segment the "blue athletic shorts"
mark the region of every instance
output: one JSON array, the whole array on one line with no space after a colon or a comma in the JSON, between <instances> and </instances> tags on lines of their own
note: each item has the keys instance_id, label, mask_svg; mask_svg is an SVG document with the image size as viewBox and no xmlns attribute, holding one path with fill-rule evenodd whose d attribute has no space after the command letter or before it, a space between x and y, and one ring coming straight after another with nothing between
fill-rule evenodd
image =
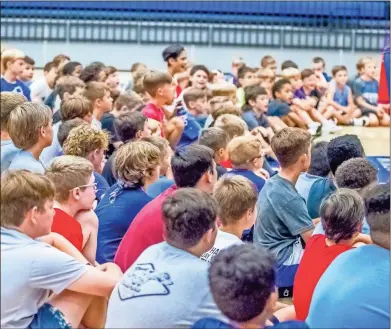
<instances>
[{"instance_id":1,"label":"blue athletic shorts","mask_svg":"<svg viewBox=\"0 0 391 329\"><path fill-rule=\"evenodd\" d=\"M39 308L38 313L34 317L31 323L28 328L31 329L52 329L56 328L67 329L72 329L71 325L66 320L64 314L60 310L56 309L51 305L46 303Z\"/></svg>"}]
</instances>

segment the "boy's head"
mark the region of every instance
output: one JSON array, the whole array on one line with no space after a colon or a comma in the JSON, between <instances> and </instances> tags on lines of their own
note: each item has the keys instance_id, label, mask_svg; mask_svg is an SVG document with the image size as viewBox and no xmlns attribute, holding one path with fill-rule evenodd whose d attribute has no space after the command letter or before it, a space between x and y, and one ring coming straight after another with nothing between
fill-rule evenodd
<instances>
[{"instance_id":1,"label":"boy's head","mask_svg":"<svg viewBox=\"0 0 391 329\"><path fill-rule=\"evenodd\" d=\"M106 74L104 70L105 67L97 63L98 64L91 64L85 67L81 72L79 77L84 83L95 82L104 82L106 78Z\"/></svg>"},{"instance_id":2,"label":"boy's head","mask_svg":"<svg viewBox=\"0 0 391 329\"><path fill-rule=\"evenodd\" d=\"M170 244L180 249L186 250L191 248L199 257L213 247L216 238L217 230L216 220L217 218L217 204L213 197L207 193L193 188L184 188L177 191L163 202L162 208L164 224L165 228L164 233L165 240Z\"/></svg>"},{"instance_id":3,"label":"boy's head","mask_svg":"<svg viewBox=\"0 0 391 329\"><path fill-rule=\"evenodd\" d=\"M217 180L216 164L213 157L213 151L209 148L205 146L193 144L181 149L177 150L172 158L171 163L172 170L175 182L178 187L194 187L206 192L211 193Z\"/></svg>"},{"instance_id":4,"label":"boy's head","mask_svg":"<svg viewBox=\"0 0 391 329\"><path fill-rule=\"evenodd\" d=\"M244 120L237 116L232 114L225 114L220 116L219 116L214 123L214 127L220 128L224 130L228 135L231 141L234 137L242 136L248 132L248 128L247 125Z\"/></svg>"},{"instance_id":5,"label":"boy's head","mask_svg":"<svg viewBox=\"0 0 391 329\"><path fill-rule=\"evenodd\" d=\"M230 105L234 105L237 103L235 103L227 96L214 96L209 100L210 112L211 113L215 112L217 109L223 105L227 105L226 104Z\"/></svg>"},{"instance_id":6,"label":"boy's head","mask_svg":"<svg viewBox=\"0 0 391 329\"><path fill-rule=\"evenodd\" d=\"M322 74L324 72L326 64L324 59L320 57L314 57L312 60L312 70L317 73Z\"/></svg>"},{"instance_id":7,"label":"boy's head","mask_svg":"<svg viewBox=\"0 0 391 329\"><path fill-rule=\"evenodd\" d=\"M332 75L337 84L338 85L342 86L346 85L346 84L348 80L348 74L347 69L346 67L341 65L336 65L338 66L334 66L332 70Z\"/></svg>"},{"instance_id":8,"label":"boy's head","mask_svg":"<svg viewBox=\"0 0 391 329\"><path fill-rule=\"evenodd\" d=\"M368 191L364 199L365 203L365 216L367 220L368 224L370 228L370 235L373 243L389 250L390 248L390 188L389 184L380 184L368 190Z\"/></svg>"},{"instance_id":9,"label":"boy's head","mask_svg":"<svg viewBox=\"0 0 391 329\"><path fill-rule=\"evenodd\" d=\"M62 54L58 54L60 55L55 56L52 61L54 64L57 71L57 73L61 72L63 67L70 61L70 57L66 55Z\"/></svg>"},{"instance_id":10,"label":"boy's head","mask_svg":"<svg viewBox=\"0 0 391 329\"><path fill-rule=\"evenodd\" d=\"M106 83L93 81L87 84L83 93L84 96L89 99L92 104L94 110L97 109L102 113L112 111L113 100L111 97L109 88L104 84Z\"/></svg>"},{"instance_id":11,"label":"boy's head","mask_svg":"<svg viewBox=\"0 0 391 329\"><path fill-rule=\"evenodd\" d=\"M147 70L147 66L143 63L139 62L135 62L137 63L132 64L130 71L132 76L136 75L134 74L141 70Z\"/></svg>"},{"instance_id":12,"label":"boy's head","mask_svg":"<svg viewBox=\"0 0 391 329\"><path fill-rule=\"evenodd\" d=\"M135 139L139 139L143 137L148 137L152 135L148 127L148 123L147 118L143 113L139 112L128 112L120 115L114 119L114 129L120 141L124 143L131 140Z\"/></svg>"},{"instance_id":13,"label":"boy's head","mask_svg":"<svg viewBox=\"0 0 391 329\"><path fill-rule=\"evenodd\" d=\"M63 67L62 71L62 75L65 76L73 76L79 78L80 75L83 68L80 62L69 62Z\"/></svg>"},{"instance_id":14,"label":"boy's head","mask_svg":"<svg viewBox=\"0 0 391 329\"><path fill-rule=\"evenodd\" d=\"M232 104L223 104L220 106L216 106L216 107L211 113L213 120L217 120L220 116L227 114L233 115L238 117L240 118L242 113L240 107L236 105Z\"/></svg>"},{"instance_id":15,"label":"boy's head","mask_svg":"<svg viewBox=\"0 0 391 329\"><path fill-rule=\"evenodd\" d=\"M79 126L84 124L88 124L86 121L80 118L75 118L70 120L62 122L59 127L57 135L57 138L61 147L63 147L63 145L69 134L72 129Z\"/></svg>"},{"instance_id":16,"label":"boy's head","mask_svg":"<svg viewBox=\"0 0 391 329\"><path fill-rule=\"evenodd\" d=\"M77 156L85 158L91 162L94 168L94 170L100 173L102 170L102 162L104 158L104 153L108 147L108 136L107 131L99 130L89 125L81 125L71 130L63 145L63 151L65 155L70 155Z\"/></svg>"},{"instance_id":17,"label":"boy's head","mask_svg":"<svg viewBox=\"0 0 391 329\"><path fill-rule=\"evenodd\" d=\"M34 173L24 170L18 170L9 172L1 177L1 227L16 228L34 239L46 235L50 233L54 215L53 201L55 194L55 188L51 180L43 175Z\"/></svg>"},{"instance_id":18,"label":"boy's head","mask_svg":"<svg viewBox=\"0 0 391 329\"><path fill-rule=\"evenodd\" d=\"M260 85L264 88L269 92L270 92L273 85L275 81L275 73L273 70L266 68L262 68L257 72L256 76L259 80L260 81Z\"/></svg>"},{"instance_id":19,"label":"boy's head","mask_svg":"<svg viewBox=\"0 0 391 329\"><path fill-rule=\"evenodd\" d=\"M276 282L275 259L269 251L253 244L244 244L240 245L235 245L221 251L214 258L208 273L210 287L213 298L221 312L231 320L237 323L246 323L251 321L254 327L264 327L266 321L273 313L278 297L275 287Z\"/></svg>"},{"instance_id":20,"label":"boy's head","mask_svg":"<svg viewBox=\"0 0 391 329\"><path fill-rule=\"evenodd\" d=\"M183 45L177 44L173 45L171 45L164 49L162 53L163 60L167 63L168 67L171 69L173 73L177 73L185 71L187 68L188 63L187 54L185 49Z\"/></svg>"},{"instance_id":21,"label":"boy's head","mask_svg":"<svg viewBox=\"0 0 391 329\"><path fill-rule=\"evenodd\" d=\"M255 170L262 168L264 160L264 153L262 149L262 144L260 140L256 137L251 135L236 137L229 142L228 147L228 154L233 168L238 168L242 169Z\"/></svg>"},{"instance_id":22,"label":"boy's head","mask_svg":"<svg viewBox=\"0 0 391 329\"><path fill-rule=\"evenodd\" d=\"M25 55L22 51L15 49L6 49L1 55L1 71L4 75L7 71L16 77L17 77L23 74L23 73L25 66Z\"/></svg>"},{"instance_id":23,"label":"boy's head","mask_svg":"<svg viewBox=\"0 0 391 329\"><path fill-rule=\"evenodd\" d=\"M258 195L257 189L255 185L245 177L238 175L225 175L219 179L215 186L213 194L218 204L218 216L224 226L238 224L245 229L251 228L255 221L257 213L256 206Z\"/></svg>"},{"instance_id":24,"label":"boy's head","mask_svg":"<svg viewBox=\"0 0 391 329\"><path fill-rule=\"evenodd\" d=\"M228 154L227 147L230 140L229 136L223 129L216 127L213 127L202 130L198 141L199 145L203 145L211 148L214 152L214 158L217 163L228 160Z\"/></svg>"},{"instance_id":25,"label":"boy's head","mask_svg":"<svg viewBox=\"0 0 391 329\"><path fill-rule=\"evenodd\" d=\"M228 97L235 105L237 102L236 96L237 88L234 84L230 83L220 83L218 84L210 85L209 89L212 91L212 97Z\"/></svg>"},{"instance_id":26,"label":"boy's head","mask_svg":"<svg viewBox=\"0 0 391 329\"><path fill-rule=\"evenodd\" d=\"M312 145L311 150L311 162L307 172L312 175L323 177L327 177L328 176L330 172L330 168L328 164L327 157L327 152L328 142L324 141L321 141L317 143Z\"/></svg>"},{"instance_id":27,"label":"boy's head","mask_svg":"<svg viewBox=\"0 0 391 329\"><path fill-rule=\"evenodd\" d=\"M35 62L31 57L27 56L25 56L24 60L25 64L24 69L22 73L19 77L19 79L25 82L28 82L32 80L34 75L34 68Z\"/></svg>"},{"instance_id":28,"label":"boy's head","mask_svg":"<svg viewBox=\"0 0 391 329\"><path fill-rule=\"evenodd\" d=\"M376 75L376 62L373 58L369 57L362 57L358 62L356 66L357 68L357 70L360 75L364 75L370 78L374 78Z\"/></svg>"},{"instance_id":29,"label":"boy's head","mask_svg":"<svg viewBox=\"0 0 391 329\"><path fill-rule=\"evenodd\" d=\"M277 65L276 61L273 56L267 55L261 59L261 68L268 69L270 69L274 74L275 76L277 69Z\"/></svg>"},{"instance_id":30,"label":"boy's head","mask_svg":"<svg viewBox=\"0 0 391 329\"><path fill-rule=\"evenodd\" d=\"M114 176L123 183L130 186L141 187L147 184L150 184L154 182L158 179L160 174L161 154L158 147L148 142L139 140L140 141L132 141L121 146L117 151L115 155L114 166Z\"/></svg>"},{"instance_id":31,"label":"boy's head","mask_svg":"<svg viewBox=\"0 0 391 329\"><path fill-rule=\"evenodd\" d=\"M311 69L304 69L301 73L301 77L304 89L305 88L307 88L312 90L316 88L317 82L318 81L314 71Z\"/></svg>"},{"instance_id":32,"label":"boy's head","mask_svg":"<svg viewBox=\"0 0 391 329\"><path fill-rule=\"evenodd\" d=\"M166 105L170 105L173 103L175 96L175 91L176 85L173 81L172 77L168 73L157 71L150 71L145 74L143 79L143 83L144 89L152 98L160 100Z\"/></svg>"},{"instance_id":33,"label":"boy's head","mask_svg":"<svg viewBox=\"0 0 391 329\"><path fill-rule=\"evenodd\" d=\"M210 73L207 67L203 65L197 65L193 66L190 72L190 80L192 87L198 88L201 89L205 89L209 80Z\"/></svg>"},{"instance_id":34,"label":"boy's head","mask_svg":"<svg viewBox=\"0 0 391 329\"><path fill-rule=\"evenodd\" d=\"M354 238L361 232L364 215L364 206L363 201L357 191L341 188L343 189L339 189L322 201L320 208L320 214L322 225L325 231L326 238L337 243Z\"/></svg>"},{"instance_id":35,"label":"boy's head","mask_svg":"<svg viewBox=\"0 0 391 329\"><path fill-rule=\"evenodd\" d=\"M283 170L285 167L294 167L298 171L303 172L307 171L311 161L311 135L307 131L297 128L288 127L281 130L274 135L271 142L271 146Z\"/></svg>"},{"instance_id":36,"label":"boy's head","mask_svg":"<svg viewBox=\"0 0 391 329\"><path fill-rule=\"evenodd\" d=\"M139 95L132 91L128 93L124 94L120 94L114 103L112 114L115 116L117 116L123 113L136 111L141 105L145 105L142 99Z\"/></svg>"},{"instance_id":37,"label":"boy's head","mask_svg":"<svg viewBox=\"0 0 391 329\"><path fill-rule=\"evenodd\" d=\"M202 89L194 88L190 88L185 91L183 97L184 102L186 106L189 110L193 112L197 115L207 114L208 112L209 105L207 101L206 93Z\"/></svg>"},{"instance_id":38,"label":"boy's head","mask_svg":"<svg viewBox=\"0 0 391 329\"><path fill-rule=\"evenodd\" d=\"M38 146L42 149L52 144L53 135L52 120L52 112L50 108L44 105L37 103L26 102L21 104L11 111L8 122L8 126L7 126L9 134L15 146L20 149L27 150L34 146Z\"/></svg>"},{"instance_id":39,"label":"boy's head","mask_svg":"<svg viewBox=\"0 0 391 329\"><path fill-rule=\"evenodd\" d=\"M54 184L56 189L55 200L61 204L68 204L74 206L78 210L89 210L93 209L93 205L96 197L95 180L93 173L93 167L91 163L84 158L78 156L65 155L54 158L45 174Z\"/></svg>"},{"instance_id":40,"label":"boy's head","mask_svg":"<svg viewBox=\"0 0 391 329\"><path fill-rule=\"evenodd\" d=\"M10 113L18 106L26 102L28 102L27 101L26 97L22 94L10 92L1 92L0 95L0 123L2 135L6 132L7 136L3 136L8 138L8 124Z\"/></svg>"},{"instance_id":41,"label":"boy's head","mask_svg":"<svg viewBox=\"0 0 391 329\"><path fill-rule=\"evenodd\" d=\"M93 110L92 103L85 97L76 93L75 95L72 95L61 101L60 109L61 117L63 122L76 118L83 119L85 122L90 123L92 122L92 118Z\"/></svg>"},{"instance_id":42,"label":"boy's head","mask_svg":"<svg viewBox=\"0 0 391 329\"><path fill-rule=\"evenodd\" d=\"M293 88L289 80L285 79L281 79L277 81L276 81L272 88L272 94L274 99L277 99L284 102L289 104L292 102L293 96Z\"/></svg>"},{"instance_id":43,"label":"boy's head","mask_svg":"<svg viewBox=\"0 0 391 329\"><path fill-rule=\"evenodd\" d=\"M252 108L258 113L263 113L267 112L269 97L267 92L266 89L258 85L254 85L252 86L248 86L244 88L246 104L250 106Z\"/></svg>"},{"instance_id":44,"label":"boy's head","mask_svg":"<svg viewBox=\"0 0 391 329\"><path fill-rule=\"evenodd\" d=\"M294 62L290 60L288 60L284 61L281 65L281 71L282 71L288 68L294 68L298 69L299 68L297 64Z\"/></svg>"},{"instance_id":45,"label":"boy's head","mask_svg":"<svg viewBox=\"0 0 391 329\"><path fill-rule=\"evenodd\" d=\"M238 81L241 87L245 88L246 87L252 85L256 83L255 78L256 78L255 75L254 69L246 66L242 66L238 71Z\"/></svg>"},{"instance_id":46,"label":"boy's head","mask_svg":"<svg viewBox=\"0 0 391 329\"><path fill-rule=\"evenodd\" d=\"M105 84L111 89L117 89L119 85L120 81L119 73L117 69L113 66L107 66L104 71L105 71L106 76L105 80Z\"/></svg>"},{"instance_id":47,"label":"boy's head","mask_svg":"<svg viewBox=\"0 0 391 329\"><path fill-rule=\"evenodd\" d=\"M290 67L291 68L284 69L281 73L281 77L290 81L291 85L292 83L293 90L297 90L301 88L303 86L303 82L302 80L300 71L296 68Z\"/></svg>"},{"instance_id":48,"label":"boy's head","mask_svg":"<svg viewBox=\"0 0 391 329\"><path fill-rule=\"evenodd\" d=\"M160 175L164 176L165 175L166 175L169 168L171 164L172 152L172 150L167 139L163 138L159 136L150 136L146 137L139 138L141 139L139 140L144 141L150 143L158 148L160 153Z\"/></svg>"},{"instance_id":49,"label":"boy's head","mask_svg":"<svg viewBox=\"0 0 391 329\"><path fill-rule=\"evenodd\" d=\"M83 81L76 77L72 76L64 76L59 78L56 82L56 84L55 89L61 100L63 100L72 95L76 94L80 94L84 91L85 85Z\"/></svg>"},{"instance_id":50,"label":"boy's head","mask_svg":"<svg viewBox=\"0 0 391 329\"><path fill-rule=\"evenodd\" d=\"M377 183L377 171L375 167L368 160L364 158L352 158L342 163L338 168L335 174L335 181L338 188L344 188L353 189L360 193L366 188L371 185Z\"/></svg>"},{"instance_id":51,"label":"boy's head","mask_svg":"<svg viewBox=\"0 0 391 329\"><path fill-rule=\"evenodd\" d=\"M363 158L365 155L363 147L359 139L356 135L345 135L334 138L330 141L327 148L327 157L330 169L332 174L335 175L336 171L341 164L345 161L354 158Z\"/></svg>"},{"instance_id":52,"label":"boy's head","mask_svg":"<svg viewBox=\"0 0 391 329\"><path fill-rule=\"evenodd\" d=\"M57 71L55 67L53 62L49 62L45 64L44 69L44 73L45 79L49 87L53 87L56 79L57 77Z\"/></svg>"}]
</instances>

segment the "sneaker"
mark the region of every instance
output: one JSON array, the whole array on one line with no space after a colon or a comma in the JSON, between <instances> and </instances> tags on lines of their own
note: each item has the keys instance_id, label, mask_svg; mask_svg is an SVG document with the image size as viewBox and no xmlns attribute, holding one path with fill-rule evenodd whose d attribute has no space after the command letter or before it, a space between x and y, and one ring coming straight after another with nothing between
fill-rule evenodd
<instances>
[{"instance_id":1,"label":"sneaker","mask_svg":"<svg viewBox=\"0 0 391 329\"><path fill-rule=\"evenodd\" d=\"M323 124L322 127L322 132L329 133L333 133L342 130L342 127L336 125L334 121L330 120L329 120Z\"/></svg>"},{"instance_id":2,"label":"sneaker","mask_svg":"<svg viewBox=\"0 0 391 329\"><path fill-rule=\"evenodd\" d=\"M367 126L369 125L369 121L368 117L363 117L359 118L354 118L353 121L353 126Z\"/></svg>"}]
</instances>

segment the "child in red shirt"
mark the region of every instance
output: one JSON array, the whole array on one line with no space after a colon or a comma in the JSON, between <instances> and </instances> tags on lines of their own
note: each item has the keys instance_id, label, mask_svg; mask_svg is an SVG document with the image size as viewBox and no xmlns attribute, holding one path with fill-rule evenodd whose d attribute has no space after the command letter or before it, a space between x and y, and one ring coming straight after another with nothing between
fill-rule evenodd
<instances>
[{"instance_id":1,"label":"child in red shirt","mask_svg":"<svg viewBox=\"0 0 391 329\"><path fill-rule=\"evenodd\" d=\"M175 117L171 118L172 114L163 110L163 106L170 105L174 102L176 85L171 76L167 73L156 71L150 71L145 76L143 81L144 89L151 97L150 102L143 108L142 113L149 119L149 124L152 126L158 126L161 132L161 136L166 138L169 142L171 147L175 148L182 135L184 127L184 123L182 117Z\"/></svg>"},{"instance_id":2,"label":"child in red shirt","mask_svg":"<svg viewBox=\"0 0 391 329\"><path fill-rule=\"evenodd\" d=\"M364 214L364 207L362 199L356 190L340 189L323 201L320 210L320 215L323 227L325 228L325 235L321 234L313 235L308 242L305 249L304 254L297 271L294 283L293 298L297 319L303 321L307 318L311 302L312 295L319 280L328 267L333 261L337 257L342 253L355 247L355 241L362 229Z\"/></svg>"}]
</instances>

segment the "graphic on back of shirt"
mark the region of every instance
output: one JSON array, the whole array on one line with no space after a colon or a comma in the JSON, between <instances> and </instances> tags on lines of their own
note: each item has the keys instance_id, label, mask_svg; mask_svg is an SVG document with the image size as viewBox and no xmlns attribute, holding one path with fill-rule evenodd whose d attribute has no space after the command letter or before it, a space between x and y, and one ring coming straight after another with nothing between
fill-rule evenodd
<instances>
[{"instance_id":1,"label":"graphic on back of shirt","mask_svg":"<svg viewBox=\"0 0 391 329\"><path fill-rule=\"evenodd\" d=\"M158 272L155 268L153 264L149 263L144 264L137 264L133 270L126 275L119 285L118 290L119 296L121 300L125 300L139 297L154 296L162 296L171 294L168 286L174 285L168 272Z\"/></svg>"}]
</instances>

